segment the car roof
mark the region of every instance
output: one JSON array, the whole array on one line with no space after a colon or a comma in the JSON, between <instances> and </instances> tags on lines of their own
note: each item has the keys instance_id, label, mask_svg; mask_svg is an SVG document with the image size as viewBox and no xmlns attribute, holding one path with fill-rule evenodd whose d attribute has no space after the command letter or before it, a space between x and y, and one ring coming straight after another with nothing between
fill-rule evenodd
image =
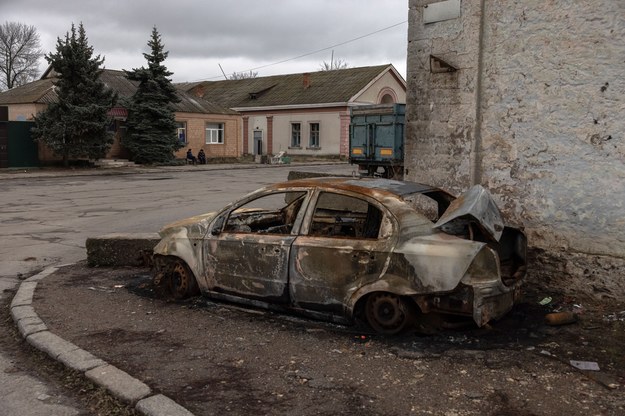
<instances>
[{"instance_id":1,"label":"car roof","mask_svg":"<svg viewBox=\"0 0 625 416\"><path fill-rule=\"evenodd\" d=\"M279 183L272 186L271 188L278 189L297 187L320 187L354 191L365 194L368 194L375 190L380 191L384 191L400 197L405 195L417 193L422 193L441 192L447 194L447 192L438 188L429 185L413 182L400 181L381 178L365 178L343 177L313 177L315 178L298 179Z\"/></svg>"}]
</instances>

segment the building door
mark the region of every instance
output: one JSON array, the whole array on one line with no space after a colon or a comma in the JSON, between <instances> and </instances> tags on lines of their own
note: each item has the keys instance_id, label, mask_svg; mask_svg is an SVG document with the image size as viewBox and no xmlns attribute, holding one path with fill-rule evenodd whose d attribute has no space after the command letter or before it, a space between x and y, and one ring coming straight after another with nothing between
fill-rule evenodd
<instances>
[{"instance_id":1,"label":"building door","mask_svg":"<svg viewBox=\"0 0 625 416\"><path fill-rule=\"evenodd\" d=\"M263 134L262 130L254 130L253 134L254 142L254 155L262 155L263 153Z\"/></svg>"}]
</instances>

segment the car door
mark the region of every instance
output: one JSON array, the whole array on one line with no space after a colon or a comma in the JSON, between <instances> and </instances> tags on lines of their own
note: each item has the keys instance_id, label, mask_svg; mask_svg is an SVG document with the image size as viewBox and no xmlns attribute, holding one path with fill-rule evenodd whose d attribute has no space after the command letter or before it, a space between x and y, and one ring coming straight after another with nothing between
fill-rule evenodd
<instances>
[{"instance_id":1,"label":"car door","mask_svg":"<svg viewBox=\"0 0 625 416\"><path fill-rule=\"evenodd\" d=\"M204 241L204 250L209 289L229 294L273 302L288 302L288 266L291 248L301 224L300 211L306 200L307 193L303 191L271 192L244 201L218 216L214 224L219 224Z\"/></svg>"},{"instance_id":2,"label":"car door","mask_svg":"<svg viewBox=\"0 0 625 416\"><path fill-rule=\"evenodd\" d=\"M380 204L364 196L327 191L322 191L317 194L304 218L301 235L293 242L289 287L292 301L296 307L320 311L342 313L344 304L357 289L383 276L392 245L393 235L393 221L387 210Z\"/></svg>"}]
</instances>

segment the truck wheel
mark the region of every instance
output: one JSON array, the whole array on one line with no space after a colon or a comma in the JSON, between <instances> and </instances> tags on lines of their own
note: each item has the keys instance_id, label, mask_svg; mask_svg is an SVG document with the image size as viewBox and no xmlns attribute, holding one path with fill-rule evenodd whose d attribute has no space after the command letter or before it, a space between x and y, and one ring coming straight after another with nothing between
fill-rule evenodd
<instances>
[{"instance_id":1,"label":"truck wheel","mask_svg":"<svg viewBox=\"0 0 625 416\"><path fill-rule=\"evenodd\" d=\"M388 167L384 167L384 177L388 179L399 180L399 181L403 180L404 176L403 166L386 166Z\"/></svg>"}]
</instances>

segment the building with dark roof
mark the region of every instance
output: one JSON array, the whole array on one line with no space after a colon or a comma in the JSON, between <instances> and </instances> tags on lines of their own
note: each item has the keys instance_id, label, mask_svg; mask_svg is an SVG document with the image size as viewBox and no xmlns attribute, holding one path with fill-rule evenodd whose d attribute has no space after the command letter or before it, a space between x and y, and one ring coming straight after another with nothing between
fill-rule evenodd
<instances>
[{"instance_id":1,"label":"building with dark roof","mask_svg":"<svg viewBox=\"0 0 625 416\"><path fill-rule=\"evenodd\" d=\"M175 156L184 159L187 148L191 148L195 155L202 148L208 157L236 157L249 154L261 157L281 153L292 155L348 157L350 108L359 105L387 103L405 103L406 82L391 64L318 72L270 76L237 80L209 81L176 84L180 101L175 106L175 116L178 123L178 136L185 145ZM27 121L58 99L55 90L56 74L49 68L40 80L0 93L0 106L8 106L9 120ZM122 103L136 92L136 83L127 79L124 71L105 69L100 77L107 87L117 92L120 98L118 106L109 110L116 139L106 158L125 158L129 156L123 145L127 112ZM40 145L39 161L48 162L58 160L48 149Z\"/></svg>"},{"instance_id":2,"label":"building with dark roof","mask_svg":"<svg viewBox=\"0 0 625 416\"><path fill-rule=\"evenodd\" d=\"M242 150L244 154L269 155L284 152L293 155L327 155L348 156L350 108L358 105L388 103L405 103L406 83L392 65L382 65L319 72L279 75L235 80L209 81L176 84L178 89L198 97L205 97L212 102L242 114Z\"/></svg>"},{"instance_id":3,"label":"building with dark roof","mask_svg":"<svg viewBox=\"0 0 625 416\"><path fill-rule=\"evenodd\" d=\"M186 149L192 148L195 155L203 147L207 157L237 157L241 155L241 116L236 111L220 106L200 97L178 90L179 102L174 105L176 120L178 124L178 137L185 145L176 154L176 158L185 158ZM0 93L0 106L8 106L8 121L32 121L35 115L46 108L49 104L57 101L58 97L55 90L56 74L49 68L39 80ZM137 83L127 79L124 71L105 69L99 77L107 87L117 92L119 97L118 106L110 109L109 114L112 118L111 129L115 130L115 140L106 157L114 159L125 158L129 156L123 145L127 112L123 105L124 101L131 98L137 88ZM41 143L39 149L39 161L43 163L61 160ZM206 140L207 131L217 130L217 138L208 146Z\"/></svg>"}]
</instances>

